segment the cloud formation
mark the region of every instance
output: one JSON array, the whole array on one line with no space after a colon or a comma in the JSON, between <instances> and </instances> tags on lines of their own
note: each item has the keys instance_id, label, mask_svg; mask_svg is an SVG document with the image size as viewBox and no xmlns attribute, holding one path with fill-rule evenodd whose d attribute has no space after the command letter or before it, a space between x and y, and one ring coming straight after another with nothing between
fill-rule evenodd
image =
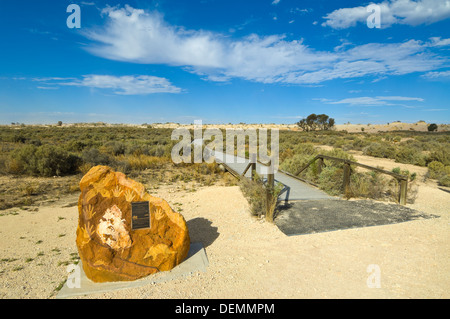
<instances>
[{"instance_id":1,"label":"cloud formation","mask_svg":"<svg viewBox=\"0 0 450 319\"><path fill-rule=\"evenodd\" d=\"M414 26L434 23L446 19L450 17L450 0L391 0L377 3L381 10L381 27L386 28L396 24L404 24ZM355 26L359 22L366 23L367 19L371 13L367 11L367 7L363 6L357 6L359 7L345 8L338 9L328 14L323 18L326 20L321 26L328 26L335 29L343 29Z\"/></svg>"},{"instance_id":2,"label":"cloud formation","mask_svg":"<svg viewBox=\"0 0 450 319\"><path fill-rule=\"evenodd\" d=\"M54 78L36 78L32 80L45 84L37 87L41 89L48 89L63 86L71 86L86 87L100 89L108 89L112 90L114 94L123 95L145 95L159 93L180 93L181 89L172 85L167 79L154 76L141 75L139 76L121 76L99 75L85 75L82 79L53 77Z\"/></svg>"},{"instance_id":3,"label":"cloud formation","mask_svg":"<svg viewBox=\"0 0 450 319\"><path fill-rule=\"evenodd\" d=\"M159 13L126 7L107 7L101 12L107 17L104 27L84 31L84 35L94 42L87 48L91 53L101 57L113 60L147 64L162 64L181 67L187 71L197 74L211 81L228 81L234 77L250 81L265 83L276 83L309 85L331 80L370 76L400 75L415 72L426 72L435 70L443 64L442 59L427 51L429 44L414 40L401 43L373 43L356 46L346 46L331 52L314 50L298 40L289 41L282 35L259 36L255 34L239 39L231 39L223 34L200 30L190 30L168 24Z\"/></svg>"},{"instance_id":4,"label":"cloud formation","mask_svg":"<svg viewBox=\"0 0 450 319\"><path fill-rule=\"evenodd\" d=\"M450 79L450 70L446 70L448 71L436 72L429 72L421 76L427 79L432 80L446 79Z\"/></svg>"},{"instance_id":5,"label":"cloud formation","mask_svg":"<svg viewBox=\"0 0 450 319\"><path fill-rule=\"evenodd\" d=\"M397 102L404 101L408 101L423 102L425 99L416 97L392 96L383 96L369 97L365 96L361 97L348 98L340 100L334 101L336 100L324 99L316 99L324 103L331 104L347 104L351 106L372 106L387 105L385 106L392 105L398 105L405 106L402 104L398 104Z\"/></svg>"}]
</instances>

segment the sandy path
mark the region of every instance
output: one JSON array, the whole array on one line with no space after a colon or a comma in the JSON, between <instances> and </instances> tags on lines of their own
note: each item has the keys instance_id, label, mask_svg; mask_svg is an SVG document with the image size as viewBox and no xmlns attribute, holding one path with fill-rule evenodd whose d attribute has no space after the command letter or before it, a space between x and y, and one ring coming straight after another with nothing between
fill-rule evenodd
<instances>
[{"instance_id":1,"label":"sandy path","mask_svg":"<svg viewBox=\"0 0 450 319\"><path fill-rule=\"evenodd\" d=\"M436 219L420 220L399 224L289 237L280 232L276 226L250 217L247 204L238 187L206 187L193 192L184 191L173 186L163 186L153 194L164 198L174 207L181 208L190 228L192 242L203 242L210 263L207 272L194 274L189 277L155 285L89 296L88 298L446 298L450 296L449 263L450 252L449 221L450 195L431 184L421 187L415 204L408 206L442 217ZM77 220L77 207L61 208L64 203L55 203L47 207L40 207L39 212L19 211L18 215L0 216L0 243L1 259L17 257L17 261L1 261L0 298L48 298L57 285L66 278L66 266L58 263L69 261L76 250L75 241L75 231ZM381 272L381 288L367 288L368 273L366 268L371 264L379 265ZM31 257L36 258L28 263L24 260ZM12 271L21 265L24 269ZM36 256L41 251L43 256ZM68 198L66 202L74 201Z\"/></svg>"}]
</instances>

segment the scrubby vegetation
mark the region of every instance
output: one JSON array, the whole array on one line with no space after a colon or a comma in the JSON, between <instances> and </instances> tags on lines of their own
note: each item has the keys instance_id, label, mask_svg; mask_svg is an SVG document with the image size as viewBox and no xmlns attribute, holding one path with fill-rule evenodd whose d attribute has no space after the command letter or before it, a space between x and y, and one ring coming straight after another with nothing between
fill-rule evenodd
<instances>
[{"instance_id":1,"label":"scrubby vegetation","mask_svg":"<svg viewBox=\"0 0 450 319\"><path fill-rule=\"evenodd\" d=\"M408 132L404 131L374 134L338 132L334 131L300 132L280 131L280 168L294 174L309 161L319 153L336 157L351 159L347 151L360 151L365 155L382 158L392 159L399 163L429 167L429 177L438 180L440 185L450 186L450 132L436 132L432 134L425 132ZM384 198L392 198L397 190L396 180L391 180L385 176L369 172L359 172L353 168L351 183L353 196L379 199ZM323 189L333 195L342 194L342 168L333 163L326 163L326 166L318 176L316 164L314 164L303 174L304 178L316 183ZM333 151L319 151L313 146L326 145L334 147ZM415 176L411 173L410 180L414 180ZM410 172L402 172L405 176Z\"/></svg>"},{"instance_id":2,"label":"scrubby vegetation","mask_svg":"<svg viewBox=\"0 0 450 319\"><path fill-rule=\"evenodd\" d=\"M79 191L78 184L82 176L95 165L107 165L126 174L151 188L163 183L173 183L178 181L191 182L206 186L222 180L226 183L235 183L217 168L217 164L174 164L170 157L172 146L179 141L171 141L171 129L140 128L119 126L115 127L40 127L23 125L19 127L4 126L0 128L0 185L0 210L11 207L31 205L38 200L46 200Z\"/></svg>"},{"instance_id":3,"label":"scrubby vegetation","mask_svg":"<svg viewBox=\"0 0 450 319\"><path fill-rule=\"evenodd\" d=\"M148 185L156 185L162 182L193 181L206 185L211 185L225 176L214 164L174 164L171 160L170 155L173 145L179 141L171 141L172 129L163 129L119 126L109 127L70 127L60 126L44 127L20 125L20 126L0 126L0 178L18 178L15 189L0 186L0 192L3 196L0 200L0 208L31 204L36 196L48 193L51 188L58 188L58 195L78 191L77 180L94 165L108 165ZM294 174L319 153L326 155L354 160L349 151L359 151L363 154L376 157L393 159L397 162L427 167L429 171L429 178L435 179L443 186L450 186L450 132L425 132L403 131L372 134L362 132L350 134L344 131L318 130L314 131L279 131L280 169ZM398 191L397 181L380 174L352 168L350 196L380 199L395 197ZM315 162L299 176L314 183L331 194L343 194L342 181L343 168L341 164L325 160L324 166L320 173ZM254 212L257 215L266 209L255 204ZM317 150L319 146L330 146L329 151ZM58 181L66 181L64 185L48 179L58 177ZM323 116L320 122L328 123ZM411 172L410 181L416 176ZM248 186L248 191L257 190ZM262 198L257 193L254 198Z\"/></svg>"},{"instance_id":4,"label":"scrubby vegetation","mask_svg":"<svg viewBox=\"0 0 450 319\"><path fill-rule=\"evenodd\" d=\"M253 216L260 217L264 214L266 221L273 222L277 201L278 196L283 189L283 185L275 182L274 189L268 190L264 182L259 175L255 173L254 180L244 179L246 178L240 180L239 183L241 190L248 201L250 206L250 211ZM270 192L270 199L268 202L267 192Z\"/></svg>"}]
</instances>

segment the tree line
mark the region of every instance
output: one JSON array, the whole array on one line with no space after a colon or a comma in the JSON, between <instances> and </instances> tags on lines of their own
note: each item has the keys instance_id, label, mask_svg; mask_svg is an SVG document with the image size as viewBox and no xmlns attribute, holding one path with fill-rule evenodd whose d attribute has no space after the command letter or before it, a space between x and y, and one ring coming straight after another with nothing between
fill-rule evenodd
<instances>
[{"instance_id":1,"label":"tree line","mask_svg":"<svg viewBox=\"0 0 450 319\"><path fill-rule=\"evenodd\" d=\"M335 124L335 120L327 115L325 114L321 114L317 115L313 113L314 114L310 114L307 118L302 119L298 122L296 124L304 131L329 130L333 128Z\"/></svg>"}]
</instances>

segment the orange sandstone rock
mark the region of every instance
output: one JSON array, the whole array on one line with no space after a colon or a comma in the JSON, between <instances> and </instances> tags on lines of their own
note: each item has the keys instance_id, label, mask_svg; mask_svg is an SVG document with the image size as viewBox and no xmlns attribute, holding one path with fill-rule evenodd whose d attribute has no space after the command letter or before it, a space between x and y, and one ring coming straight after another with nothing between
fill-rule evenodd
<instances>
[{"instance_id":1,"label":"orange sandstone rock","mask_svg":"<svg viewBox=\"0 0 450 319\"><path fill-rule=\"evenodd\" d=\"M143 185L126 177L123 173L113 171L109 166L95 166L82 179L80 183L81 194L78 202L79 218L76 241L83 268L88 278L95 282L124 281L135 280L157 272L170 270L184 260L188 253L190 245L189 233L185 220L181 214L174 212L165 200L151 196L146 191ZM131 202L149 201L150 223L151 228L134 230L130 228L132 215Z\"/></svg>"}]
</instances>

